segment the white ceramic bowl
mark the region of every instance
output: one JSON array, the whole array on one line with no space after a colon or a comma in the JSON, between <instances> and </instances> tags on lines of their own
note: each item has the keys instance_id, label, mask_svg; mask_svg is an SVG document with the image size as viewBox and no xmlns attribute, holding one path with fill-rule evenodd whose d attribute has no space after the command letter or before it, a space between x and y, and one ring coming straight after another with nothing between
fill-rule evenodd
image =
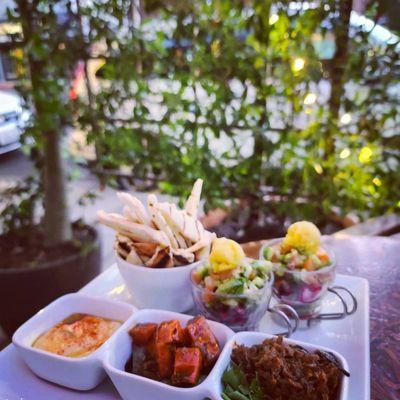
<instances>
[{"instance_id":1,"label":"white ceramic bowl","mask_svg":"<svg viewBox=\"0 0 400 400\"><path fill-rule=\"evenodd\" d=\"M129 304L78 294L68 294L51 303L22 325L14 334L12 340L19 354L34 373L44 379L75 390L90 390L99 384L106 375L102 366L102 359L110 341L107 341L95 351L87 356L78 358L71 358L50 353L32 347L32 343L41 335L72 314L81 313L103 317L124 322L134 313L135 309ZM123 325L118 329L122 329Z\"/></svg>"},{"instance_id":2,"label":"white ceramic bowl","mask_svg":"<svg viewBox=\"0 0 400 400\"><path fill-rule=\"evenodd\" d=\"M131 264L120 257L116 255L118 268L135 303L138 308L146 308L159 309L177 312L186 312L194 307L191 291L190 277L191 271L203 262L203 260L184 266L169 268L150 268Z\"/></svg>"},{"instance_id":3,"label":"white ceramic bowl","mask_svg":"<svg viewBox=\"0 0 400 400\"><path fill-rule=\"evenodd\" d=\"M129 329L137 323L153 322L158 323L168 320L176 319L180 321L182 326L186 326L187 321L194 317L192 316L165 311L157 310L141 310L134 314L114 337L110 344L104 359L104 367L117 389L121 396L125 400L164 400L168 399L179 400L203 400L204 398L213 395L209 388L216 387L214 367L206 379L196 386L191 388L182 388L173 386L137 375L125 372L124 367L132 352L132 340L128 333ZM233 335L233 331L221 324L213 321L208 321L222 349L223 347Z\"/></svg>"},{"instance_id":4,"label":"white ceramic bowl","mask_svg":"<svg viewBox=\"0 0 400 400\"><path fill-rule=\"evenodd\" d=\"M221 379L224 372L230 363L232 350L235 344L240 344L250 346L262 343L265 339L274 338L275 336L263 333L255 332L242 332L236 334L229 340L214 367L214 376L209 380L213 383L210 389L211 393L210 397L214 400L222 400L221 393L223 389ZM320 350L332 353L337 359L344 370L349 371L349 368L347 363L343 356L331 349L306 343L300 341L288 339L284 339L285 343L300 346L310 351ZM337 400L348 400L348 383L349 377L343 376L339 395Z\"/></svg>"}]
</instances>

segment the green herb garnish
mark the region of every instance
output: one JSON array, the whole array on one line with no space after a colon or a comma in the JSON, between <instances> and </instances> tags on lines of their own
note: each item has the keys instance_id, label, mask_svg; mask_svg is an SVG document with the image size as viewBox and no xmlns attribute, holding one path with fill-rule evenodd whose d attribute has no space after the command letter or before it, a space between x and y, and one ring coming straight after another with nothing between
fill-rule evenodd
<instances>
[{"instance_id":1,"label":"green herb garnish","mask_svg":"<svg viewBox=\"0 0 400 400\"><path fill-rule=\"evenodd\" d=\"M226 369L222 377L222 381L224 388L224 390L221 396L224 400L263 400L263 394L261 386L258 377L255 378L249 383L244 373L237 364L232 362L230 366Z\"/></svg>"}]
</instances>

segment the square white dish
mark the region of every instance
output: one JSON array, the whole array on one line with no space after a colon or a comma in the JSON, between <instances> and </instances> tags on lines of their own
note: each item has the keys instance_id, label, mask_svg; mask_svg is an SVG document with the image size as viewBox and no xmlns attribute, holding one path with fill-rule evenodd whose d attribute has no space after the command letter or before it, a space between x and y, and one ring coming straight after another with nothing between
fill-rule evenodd
<instances>
[{"instance_id":1,"label":"square white dish","mask_svg":"<svg viewBox=\"0 0 400 400\"><path fill-rule=\"evenodd\" d=\"M212 398L216 400L223 400L220 394L223 390L223 386L221 380L223 374L229 365L231 360L231 354L233 349L236 344L240 345L244 345L248 347L258 344L260 344L266 339L274 338L275 337L265 333L257 332L241 332L234 335L229 341L223 351L215 366L215 375L212 381L212 391L213 393ZM341 355L330 348L319 346L309 345L311 344L291 339L284 339L284 342L290 345L295 345L300 346L309 351L312 352L319 350L331 353L339 363L343 370L348 371L348 365L345 359ZM349 378L343 375L337 400L349 400L348 395L348 388Z\"/></svg>"},{"instance_id":2,"label":"square white dish","mask_svg":"<svg viewBox=\"0 0 400 400\"><path fill-rule=\"evenodd\" d=\"M77 293L65 295L51 303L23 324L14 334L12 340L17 351L24 361L35 374L48 381L76 390L91 390L104 379L105 375L102 365L102 357L109 343L108 340L89 355L77 358L61 356L32 347L32 343L41 335L71 315L78 313L104 317L124 323L135 311L134 307L128 304Z\"/></svg>"},{"instance_id":3,"label":"square white dish","mask_svg":"<svg viewBox=\"0 0 400 400\"><path fill-rule=\"evenodd\" d=\"M370 370L369 335L369 300L368 283L365 279L338 274L334 284L344 286L351 290L356 296L358 300L358 309L356 313L342 320L336 321L325 321L315 324L309 329L300 329L293 335L292 339L328 347L338 352L347 360L351 376L349 380L349 399L356 400L370 400ZM77 400L82 399L82 393L66 389L46 382L37 377L30 371L16 354L15 346L11 345L0 353L0 394L11 400L19 400L23 397L32 400L41 400L45 398L57 398L57 400ZM133 299L126 288L115 264L81 290L85 294L123 301L133 304ZM88 399L115 400L120 398L110 381L107 381L83 395ZM260 327L261 331L268 333L273 333L283 330L265 316ZM323 302L323 310L329 311L338 306L338 300L328 293ZM164 400L174 400L168 398Z\"/></svg>"},{"instance_id":4,"label":"square white dish","mask_svg":"<svg viewBox=\"0 0 400 400\"><path fill-rule=\"evenodd\" d=\"M109 350L105 356L103 364L106 371L124 400L146 399L157 400L173 399L174 400L202 400L206 397L211 394L208 389L211 385L210 383L214 369L209 373L205 380L200 383L196 386L188 388L175 387L162 382L155 381L135 374L124 372L124 366L132 351L132 340L128 333L129 329L139 323L160 323L164 321L177 319L184 328L192 316L161 310L140 310L131 317L124 326L115 336L113 341L110 344ZM234 335L233 331L224 325L212 321L208 321L210 327L217 339L221 349L229 340Z\"/></svg>"}]
</instances>

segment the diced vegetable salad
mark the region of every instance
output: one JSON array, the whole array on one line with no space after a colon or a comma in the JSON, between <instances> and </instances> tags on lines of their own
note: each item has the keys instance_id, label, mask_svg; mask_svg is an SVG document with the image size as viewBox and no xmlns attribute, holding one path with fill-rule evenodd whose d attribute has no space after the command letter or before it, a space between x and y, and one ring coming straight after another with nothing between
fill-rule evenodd
<instances>
[{"instance_id":1,"label":"diced vegetable salad","mask_svg":"<svg viewBox=\"0 0 400 400\"><path fill-rule=\"evenodd\" d=\"M214 240L209 260L205 264L192 272L192 290L197 310L208 318L221 322L236 330L250 329L255 327L266 310L272 291L272 262L265 260L255 260L246 258L240 245L232 240L224 238Z\"/></svg>"},{"instance_id":2,"label":"diced vegetable salad","mask_svg":"<svg viewBox=\"0 0 400 400\"><path fill-rule=\"evenodd\" d=\"M214 292L220 294L248 295L255 292L264 287L265 282L268 278L268 273L272 267L272 263L268 261L259 261L246 258L238 267L230 271L218 274L214 273L210 265L207 264L194 271L193 276L195 282L210 292Z\"/></svg>"},{"instance_id":3,"label":"diced vegetable salad","mask_svg":"<svg viewBox=\"0 0 400 400\"><path fill-rule=\"evenodd\" d=\"M312 271L320 269L330 264L330 259L328 254L321 246L314 255L300 252L298 249L294 248L288 250L284 248L283 249L281 244L277 244L263 249L263 256L265 260L271 261L274 265L274 269L279 273L279 269L284 270L288 269L292 270L297 269L305 269L309 271Z\"/></svg>"},{"instance_id":4,"label":"diced vegetable salad","mask_svg":"<svg viewBox=\"0 0 400 400\"><path fill-rule=\"evenodd\" d=\"M306 317L316 313L322 298L326 293L328 288L335 276L335 266L333 261L322 246L321 239L321 235L317 227L312 223L305 221L300 221L290 226L284 239L278 243L263 248L261 258L272 263L274 275L274 293L279 300L295 308L295 309L301 317Z\"/></svg>"}]
</instances>

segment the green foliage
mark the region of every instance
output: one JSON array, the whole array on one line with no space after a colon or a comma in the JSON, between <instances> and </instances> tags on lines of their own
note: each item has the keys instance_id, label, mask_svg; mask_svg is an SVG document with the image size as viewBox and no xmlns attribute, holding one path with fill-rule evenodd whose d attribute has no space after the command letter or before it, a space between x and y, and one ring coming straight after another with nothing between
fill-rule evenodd
<instances>
[{"instance_id":1,"label":"green foliage","mask_svg":"<svg viewBox=\"0 0 400 400\"><path fill-rule=\"evenodd\" d=\"M1 204L1 221L2 233L11 232L15 234L27 235L32 231L24 228L38 224L38 210L44 209L43 226L46 244L51 245L57 244L71 239L71 230L66 203L65 182L66 182L61 153L61 143L64 132L71 123L72 112L69 91L73 74L77 61L84 57L85 51L79 18L72 10L70 0L61 0L56 2L45 0L16 0L14 9L8 9L8 16L11 21L21 26L22 34L18 37L14 36L16 72L19 76L18 89L25 102L25 107L31 112L31 117L26 126L22 139L34 163L35 169L28 179L8 189L4 194L4 200ZM59 16L67 18L67 24L63 23ZM12 199L8 204L6 199Z\"/></svg>"},{"instance_id":2,"label":"green foliage","mask_svg":"<svg viewBox=\"0 0 400 400\"><path fill-rule=\"evenodd\" d=\"M399 44L377 44L370 33L352 27L347 45L335 54L335 37L348 37L344 11L348 2L326 1L324 6L297 11L290 8L289 2L275 1L234 2L226 0L187 2L145 2L145 8L154 12L106 46L100 89L95 95L95 108L79 107L77 120L89 131L88 140L96 143L99 164L107 168L131 167L136 178L156 180L161 190L184 197L196 177L205 178L205 195L208 207L245 198L254 210L270 210L296 218L303 216L316 220L328 216L335 205L344 213L351 211L365 217L395 210L400 197L399 171L399 78ZM96 130L90 122L90 116L96 120ZM335 96L339 99L338 105L331 99Z\"/></svg>"},{"instance_id":3,"label":"green foliage","mask_svg":"<svg viewBox=\"0 0 400 400\"><path fill-rule=\"evenodd\" d=\"M44 133L75 125L87 133L87 140L96 147L96 167L111 171L129 168L137 179L154 182L162 191L184 197L197 177L205 179L204 195L209 208L224 204L240 204L261 213L270 212L294 218L308 218L318 222L330 215L334 206L343 214L351 211L367 217L398 209L400 200L399 163L399 42L379 43L374 38L374 27L368 31L351 27L349 36L347 20L350 0L329 0L315 8L293 9L293 2L270 0L236 1L229 0L169 1L143 0L140 21L131 0L116 0L85 2L59 1L69 12L69 24L61 29L51 0L40 0L33 9L32 20L15 15L16 20L25 23L24 58L20 58L21 87L28 105L35 104L37 110L24 136L34 138L32 149L40 175L44 172ZM80 59L89 65L100 60L105 63L98 72L98 83L90 86L87 95L72 103L68 97L73 71ZM375 19L377 7L369 7L368 16ZM34 3L21 0L19 6Z\"/></svg>"},{"instance_id":4,"label":"green foliage","mask_svg":"<svg viewBox=\"0 0 400 400\"><path fill-rule=\"evenodd\" d=\"M38 187L39 184L35 178L29 177L27 180L17 184L7 189L2 192L1 213L1 228L4 233L13 232L17 234L30 232L35 224L35 204L39 201L40 191Z\"/></svg>"}]
</instances>

